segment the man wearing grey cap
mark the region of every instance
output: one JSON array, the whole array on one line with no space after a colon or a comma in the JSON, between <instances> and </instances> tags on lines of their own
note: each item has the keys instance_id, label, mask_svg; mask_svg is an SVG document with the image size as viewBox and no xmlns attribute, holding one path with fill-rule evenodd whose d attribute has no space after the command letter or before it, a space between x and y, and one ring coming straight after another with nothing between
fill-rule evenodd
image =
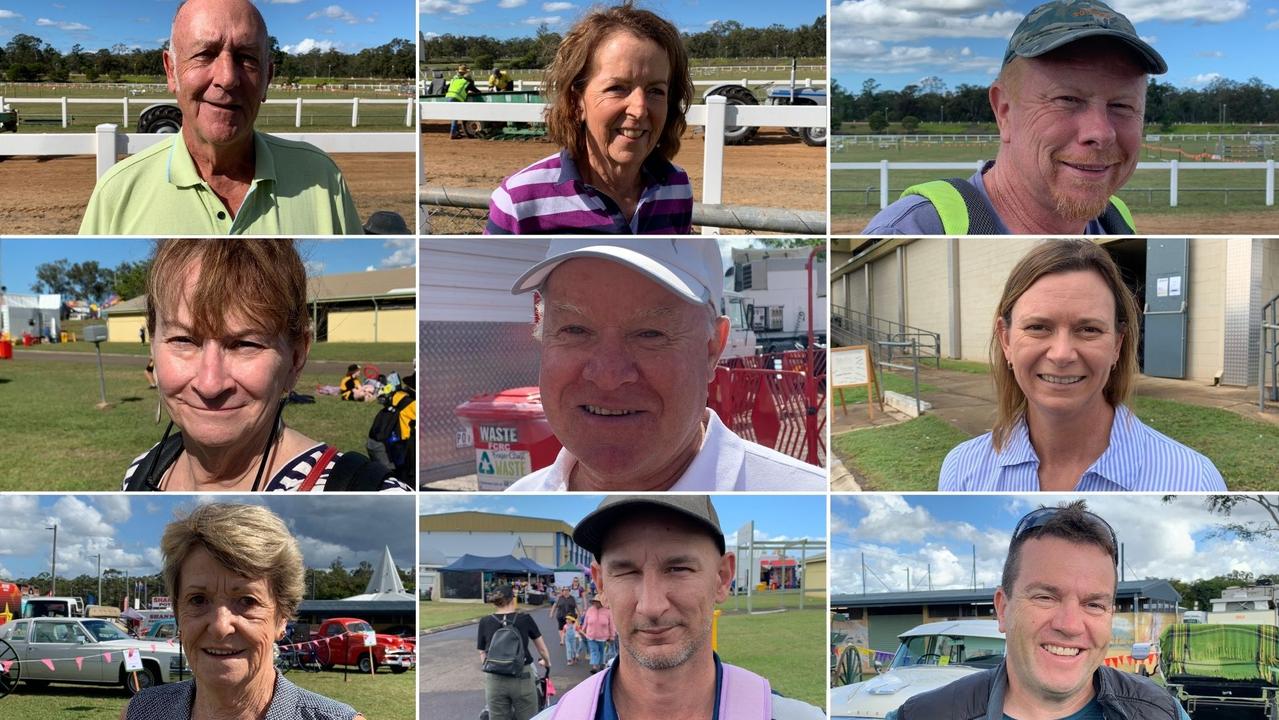
<instances>
[{"instance_id":1,"label":"man wearing grey cap","mask_svg":"<svg viewBox=\"0 0 1279 720\"><path fill-rule=\"evenodd\" d=\"M714 606L727 598L735 573L735 556L725 550L725 539L714 507L707 495L608 496L575 526L573 540L596 557L590 569L603 603L611 609L621 649L615 662L565 693L555 705L536 716L535 720L666 720L689 717L735 720L748 717L760 720L816 720L825 716L817 707L773 694L766 678L721 661L710 645Z\"/></svg>"},{"instance_id":2,"label":"man wearing grey cap","mask_svg":"<svg viewBox=\"0 0 1279 720\"><path fill-rule=\"evenodd\" d=\"M1132 177L1139 157L1148 75L1168 72L1166 62L1137 32L1129 20L1099 0L1055 0L1036 7L1023 19L1010 39L999 76L989 89L989 98L1000 132L1000 145L995 158L969 178L934 181L905 189L901 198L874 216L862 234L953 235L1069 235L1134 234L1132 215L1115 194Z\"/></svg>"},{"instance_id":3,"label":"man wearing grey cap","mask_svg":"<svg viewBox=\"0 0 1279 720\"><path fill-rule=\"evenodd\" d=\"M727 339L728 319L720 314L724 271L717 243L713 238L553 240L546 259L526 271L513 285L512 293L539 291L534 332L541 349L539 381L542 405L548 422L563 447L554 463L517 481L508 489L519 491L575 490L595 491L642 490L718 491L749 490L825 491L828 484L823 470L734 435L707 406L708 387Z\"/></svg>"}]
</instances>

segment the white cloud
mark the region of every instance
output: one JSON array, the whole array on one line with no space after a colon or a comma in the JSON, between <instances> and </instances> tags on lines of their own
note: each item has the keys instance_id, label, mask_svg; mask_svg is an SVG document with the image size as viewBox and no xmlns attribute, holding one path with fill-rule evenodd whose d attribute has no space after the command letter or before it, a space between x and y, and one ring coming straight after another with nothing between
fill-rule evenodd
<instances>
[{"instance_id":1,"label":"white cloud","mask_svg":"<svg viewBox=\"0 0 1279 720\"><path fill-rule=\"evenodd\" d=\"M5 9L0 9L0 20L11 19L20 19L24 17L19 14L9 10Z\"/></svg>"},{"instance_id":2,"label":"white cloud","mask_svg":"<svg viewBox=\"0 0 1279 720\"><path fill-rule=\"evenodd\" d=\"M1195 54L1196 57L1205 58L1224 58L1224 52L1217 50L1203 50L1205 51L1200 51Z\"/></svg>"},{"instance_id":3,"label":"white cloud","mask_svg":"<svg viewBox=\"0 0 1279 720\"><path fill-rule=\"evenodd\" d=\"M324 272L326 266L323 261L313 260L307 260L303 262L307 275L312 277L322 275Z\"/></svg>"},{"instance_id":4,"label":"white cloud","mask_svg":"<svg viewBox=\"0 0 1279 720\"><path fill-rule=\"evenodd\" d=\"M544 12L560 12L574 8L575 4L568 2L546 2L541 5Z\"/></svg>"},{"instance_id":5,"label":"white cloud","mask_svg":"<svg viewBox=\"0 0 1279 720\"><path fill-rule=\"evenodd\" d=\"M1247 0L1127 0L1113 3L1114 9L1124 14L1134 24L1150 20L1157 20L1163 22L1173 22L1185 20L1201 23L1223 23L1241 18L1248 8Z\"/></svg>"},{"instance_id":6,"label":"white cloud","mask_svg":"<svg viewBox=\"0 0 1279 720\"><path fill-rule=\"evenodd\" d=\"M361 21L351 13L339 5L329 5L323 9L307 15L306 19L310 20L324 18L342 21L348 24L357 24Z\"/></svg>"},{"instance_id":7,"label":"white cloud","mask_svg":"<svg viewBox=\"0 0 1279 720\"><path fill-rule=\"evenodd\" d=\"M993 79L1001 64L1001 58L977 56L967 47L956 49L941 49L929 46L894 45L889 47L872 38L844 36L834 40L832 51L833 61L838 67L874 73L922 73L939 74L942 69L947 73L968 72L989 74Z\"/></svg>"},{"instance_id":8,"label":"white cloud","mask_svg":"<svg viewBox=\"0 0 1279 720\"><path fill-rule=\"evenodd\" d=\"M1197 74L1188 79L1187 83L1192 86L1206 85L1223 77L1220 73L1213 72Z\"/></svg>"},{"instance_id":9,"label":"white cloud","mask_svg":"<svg viewBox=\"0 0 1279 720\"><path fill-rule=\"evenodd\" d=\"M127 494L94 496L94 501L106 520L113 523L123 523L128 521L132 515L131 504L131 499Z\"/></svg>"},{"instance_id":10,"label":"white cloud","mask_svg":"<svg viewBox=\"0 0 1279 720\"><path fill-rule=\"evenodd\" d=\"M1148 44L1152 45L1156 45L1158 42L1158 36L1152 35L1139 35L1139 38Z\"/></svg>"},{"instance_id":11,"label":"white cloud","mask_svg":"<svg viewBox=\"0 0 1279 720\"><path fill-rule=\"evenodd\" d=\"M336 44L330 40L318 40L310 38L305 38L295 45L286 45L281 48L284 53L292 55L303 55L317 49L324 53L335 48ZM323 270L323 264L320 262L320 269Z\"/></svg>"},{"instance_id":12,"label":"white cloud","mask_svg":"<svg viewBox=\"0 0 1279 720\"><path fill-rule=\"evenodd\" d=\"M90 30L89 26L77 22L59 21L52 20L45 18L39 18L35 21L37 26L46 27L54 27L64 31L81 31Z\"/></svg>"},{"instance_id":13,"label":"white cloud","mask_svg":"<svg viewBox=\"0 0 1279 720\"><path fill-rule=\"evenodd\" d=\"M1266 30L1274 30L1279 29L1279 21L1268 23L1265 27Z\"/></svg>"},{"instance_id":14,"label":"white cloud","mask_svg":"<svg viewBox=\"0 0 1279 720\"><path fill-rule=\"evenodd\" d=\"M419 12L426 14L433 14L446 13L456 15L466 15L471 13L471 8L466 5L461 3L451 2L448 0L419 0L418 4Z\"/></svg>"},{"instance_id":15,"label":"white cloud","mask_svg":"<svg viewBox=\"0 0 1279 720\"><path fill-rule=\"evenodd\" d=\"M526 4L528 0L499 0L497 5L499 8L508 9L520 7Z\"/></svg>"},{"instance_id":16,"label":"white cloud","mask_svg":"<svg viewBox=\"0 0 1279 720\"><path fill-rule=\"evenodd\" d=\"M550 26L557 25L562 22L562 16L536 16L534 17L528 17L520 21L524 24L532 26L539 26L544 24Z\"/></svg>"},{"instance_id":17,"label":"white cloud","mask_svg":"<svg viewBox=\"0 0 1279 720\"><path fill-rule=\"evenodd\" d=\"M381 261L381 267L388 268L411 267L416 263L416 241L412 238L384 240L383 247L393 251Z\"/></svg>"},{"instance_id":18,"label":"white cloud","mask_svg":"<svg viewBox=\"0 0 1279 720\"><path fill-rule=\"evenodd\" d=\"M875 38L882 40L912 40L931 37L1009 37L1022 18L1022 13L996 9L1004 5L996 0L964 0L956 2L945 0L922 0L903 2L892 0L846 0L832 8L832 27L842 36L844 32L873 32ZM990 11L971 16L972 11Z\"/></svg>"}]
</instances>

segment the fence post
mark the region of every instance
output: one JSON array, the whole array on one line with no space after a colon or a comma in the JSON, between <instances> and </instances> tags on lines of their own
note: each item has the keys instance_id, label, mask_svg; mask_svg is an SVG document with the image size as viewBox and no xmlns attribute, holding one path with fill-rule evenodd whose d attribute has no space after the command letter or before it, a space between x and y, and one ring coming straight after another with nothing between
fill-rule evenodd
<instances>
[{"instance_id":1,"label":"fence post","mask_svg":"<svg viewBox=\"0 0 1279 720\"><path fill-rule=\"evenodd\" d=\"M412 127L413 110L415 106L416 102L414 98L410 97L409 96L406 107L405 124L406 127Z\"/></svg>"},{"instance_id":2,"label":"fence post","mask_svg":"<svg viewBox=\"0 0 1279 720\"><path fill-rule=\"evenodd\" d=\"M1265 202L1267 206L1274 206L1275 169L1275 162L1272 158L1266 161Z\"/></svg>"},{"instance_id":3,"label":"fence post","mask_svg":"<svg viewBox=\"0 0 1279 720\"><path fill-rule=\"evenodd\" d=\"M880 208L881 210L887 207L889 203L889 161L886 159L880 161Z\"/></svg>"},{"instance_id":4,"label":"fence post","mask_svg":"<svg viewBox=\"0 0 1279 720\"><path fill-rule=\"evenodd\" d=\"M1170 161L1170 207L1177 207L1178 203L1178 175L1179 161L1175 159Z\"/></svg>"},{"instance_id":5,"label":"fence post","mask_svg":"<svg viewBox=\"0 0 1279 720\"><path fill-rule=\"evenodd\" d=\"M61 99L61 127L65 129L68 127L68 98L64 96Z\"/></svg>"},{"instance_id":6,"label":"fence post","mask_svg":"<svg viewBox=\"0 0 1279 720\"><path fill-rule=\"evenodd\" d=\"M352 99L352 108L351 127L358 127L359 113L359 98L357 97Z\"/></svg>"},{"instance_id":7,"label":"fence post","mask_svg":"<svg viewBox=\"0 0 1279 720\"><path fill-rule=\"evenodd\" d=\"M109 123L98 124L95 129L96 143L96 174L99 179L115 164L117 155L117 126Z\"/></svg>"},{"instance_id":8,"label":"fence post","mask_svg":"<svg viewBox=\"0 0 1279 720\"><path fill-rule=\"evenodd\" d=\"M122 106L123 110L122 117L122 126L127 129L130 125L129 118L129 99L127 95L122 98Z\"/></svg>"},{"instance_id":9,"label":"fence post","mask_svg":"<svg viewBox=\"0 0 1279 720\"><path fill-rule=\"evenodd\" d=\"M299 96L296 100L295 123L295 127L300 128L302 124L303 102L303 98Z\"/></svg>"},{"instance_id":10,"label":"fence post","mask_svg":"<svg viewBox=\"0 0 1279 720\"><path fill-rule=\"evenodd\" d=\"M706 111L707 115L705 131L702 203L720 205L722 198L724 147L724 136L726 124L726 99L721 96L706 97ZM718 228L703 226L702 233L706 235L718 234Z\"/></svg>"}]
</instances>

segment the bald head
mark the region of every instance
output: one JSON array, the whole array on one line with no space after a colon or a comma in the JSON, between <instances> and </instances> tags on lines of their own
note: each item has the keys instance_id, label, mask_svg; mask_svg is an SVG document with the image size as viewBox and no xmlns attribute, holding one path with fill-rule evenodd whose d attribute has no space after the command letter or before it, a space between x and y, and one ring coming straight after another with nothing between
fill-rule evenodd
<instances>
[{"instance_id":1,"label":"bald head","mask_svg":"<svg viewBox=\"0 0 1279 720\"><path fill-rule=\"evenodd\" d=\"M259 58L264 65L269 61L269 39L265 21L257 7L248 0L180 0L171 28L168 53L176 59L175 50L180 37L183 42L190 40L193 33L198 38L204 26L220 24L224 18L243 18L255 27L260 49Z\"/></svg>"}]
</instances>

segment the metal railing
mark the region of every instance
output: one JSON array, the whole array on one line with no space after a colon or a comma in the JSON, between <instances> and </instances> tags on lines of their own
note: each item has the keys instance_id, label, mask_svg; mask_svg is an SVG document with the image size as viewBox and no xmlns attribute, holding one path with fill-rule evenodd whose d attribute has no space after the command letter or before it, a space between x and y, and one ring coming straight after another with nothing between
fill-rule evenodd
<instances>
[{"instance_id":1,"label":"metal railing","mask_svg":"<svg viewBox=\"0 0 1279 720\"><path fill-rule=\"evenodd\" d=\"M833 307L831 322L832 336L838 345L844 346L863 344L876 348L876 362L890 363L897 359L911 356L900 353L899 348L909 347L916 361L922 358L933 360L940 370L940 337L939 333L880 318L846 307Z\"/></svg>"},{"instance_id":2,"label":"metal railing","mask_svg":"<svg viewBox=\"0 0 1279 720\"><path fill-rule=\"evenodd\" d=\"M1259 409L1265 412L1267 400L1279 403L1279 295L1275 295L1262 309L1262 320L1260 328L1259 357ZM1267 376L1269 376L1269 387L1267 383Z\"/></svg>"},{"instance_id":3,"label":"metal railing","mask_svg":"<svg viewBox=\"0 0 1279 720\"><path fill-rule=\"evenodd\" d=\"M883 350L888 348L888 353L891 358L894 349L910 350L904 355L911 360L911 364L905 365L881 360L877 361L877 367L882 368L886 367L911 371L913 375L913 396L915 400L916 416L922 415L919 375L919 347L915 337L912 337L908 340L891 342L883 341L875 341L872 345L881 351L876 355L883 355ZM882 370L877 370L877 375L882 377Z\"/></svg>"}]
</instances>

